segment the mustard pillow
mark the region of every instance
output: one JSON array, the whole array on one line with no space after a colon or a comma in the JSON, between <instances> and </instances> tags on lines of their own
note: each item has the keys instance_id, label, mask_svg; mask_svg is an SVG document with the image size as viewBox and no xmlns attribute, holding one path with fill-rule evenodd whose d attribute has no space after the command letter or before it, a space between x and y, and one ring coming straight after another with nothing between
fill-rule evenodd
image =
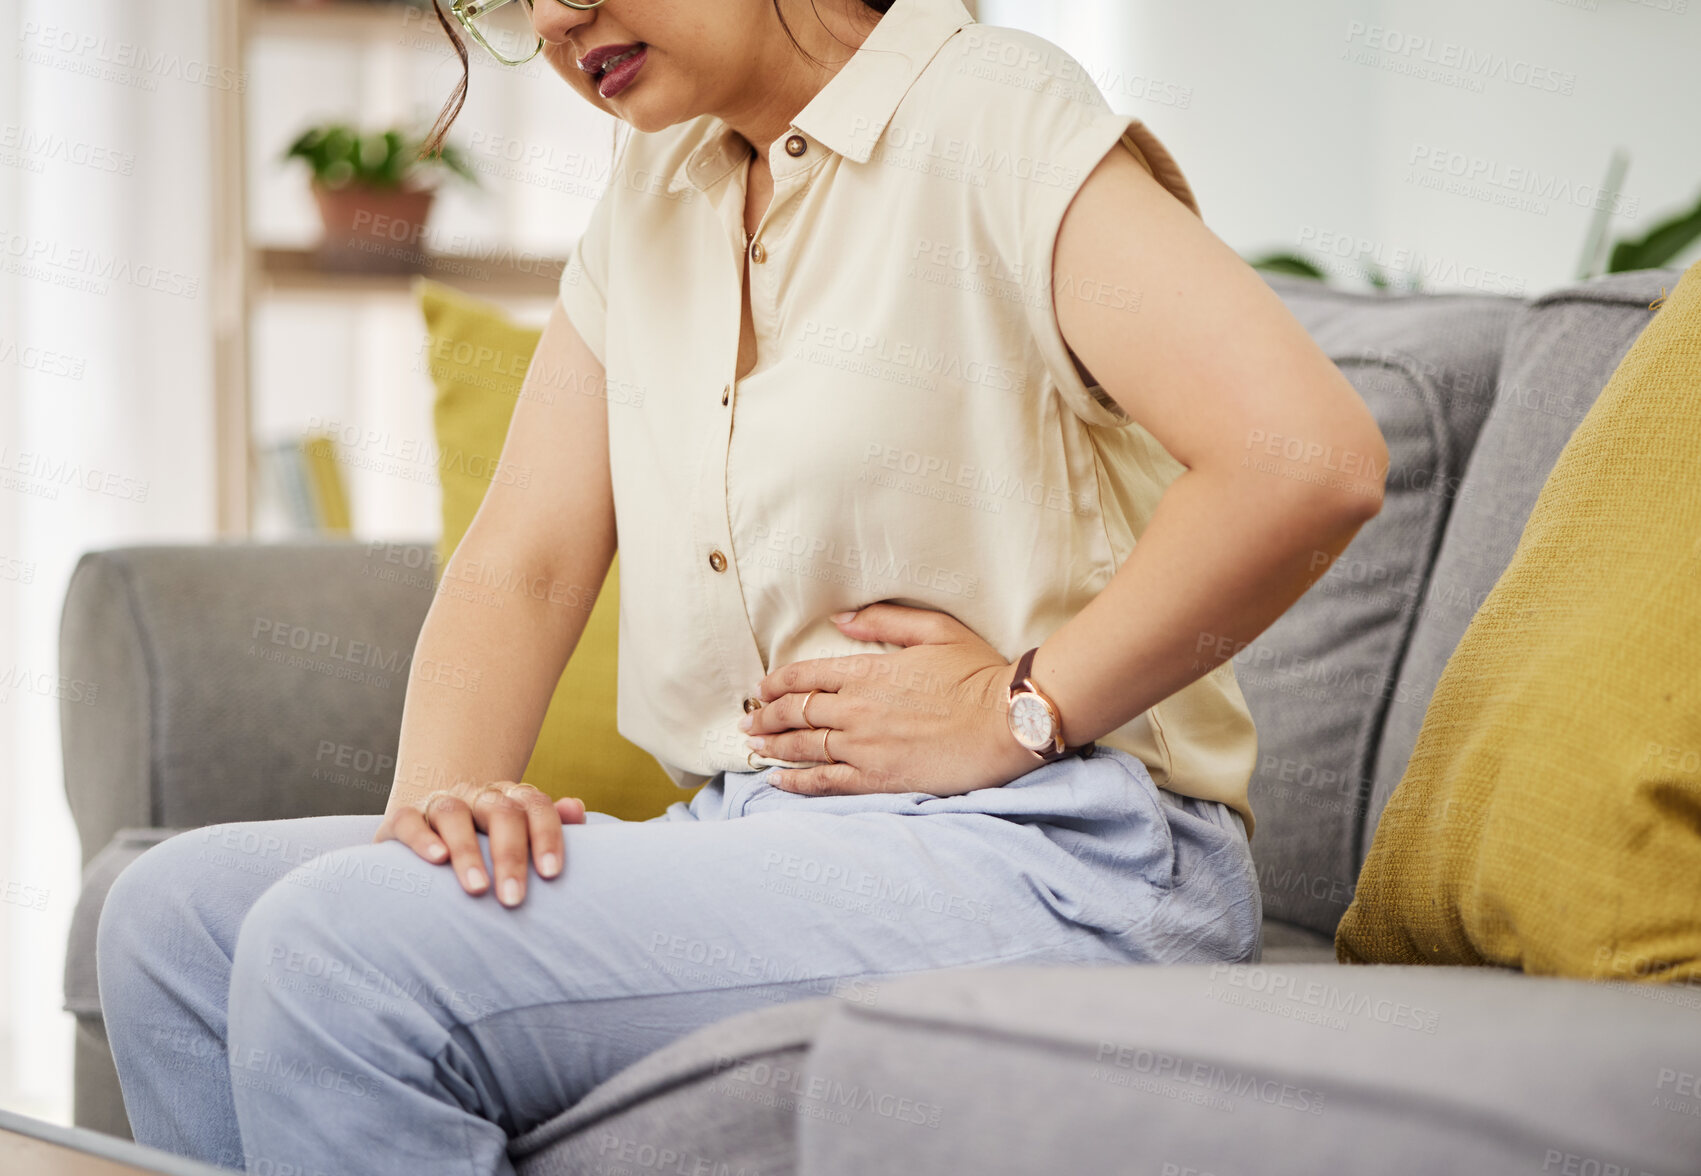
<instances>
[{"instance_id":1,"label":"mustard pillow","mask_svg":"<svg viewBox=\"0 0 1701 1176\"><path fill-rule=\"evenodd\" d=\"M427 361L435 388L434 419L442 497L443 528L437 547L437 578L476 514L501 454L522 381L542 332L514 323L499 308L437 282L420 279L415 288L427 327ZM523 780L554 797L578 796L589 809L631 820L647 819L692 794L675 786L651 755L624 739L616 730L616 694L618 611L618 560L616 556L577 646L553 694Z\"/></svg>"},{"instance_id":2,"label":"mustard pillow","mask_svg":"<svg viewBox=\"0 0 1701 1176\"><path fill-rule=\"evenodd\" d=\"M1573 978L1701 981L1701 267L1700 262L1686 272L1565 445L1539 496L1511 561L1481 606L1445 667L1402 780L1390 800L1335 940L1341 962L1490 964Z\"/></svg>"}]
</instances>

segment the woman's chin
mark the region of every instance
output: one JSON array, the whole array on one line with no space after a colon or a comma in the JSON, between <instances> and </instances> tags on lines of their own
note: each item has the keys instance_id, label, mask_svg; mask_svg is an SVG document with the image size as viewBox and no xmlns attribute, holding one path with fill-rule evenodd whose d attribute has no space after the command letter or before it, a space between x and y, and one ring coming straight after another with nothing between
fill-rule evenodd
<instances>
[{"instance_id":1,"label":"woman's chin","mask_svg":"<svg viewBox=\"0 0 1701 1176\"><path fill-rule=\"evenodd\" d=\"M644 96L627 92L608 102L609 109L618 117L630 125L634 130L647 133L661 130L684 121L677 113L667 109L663 104L645 100Z\"/></svg>"}]
</instances>

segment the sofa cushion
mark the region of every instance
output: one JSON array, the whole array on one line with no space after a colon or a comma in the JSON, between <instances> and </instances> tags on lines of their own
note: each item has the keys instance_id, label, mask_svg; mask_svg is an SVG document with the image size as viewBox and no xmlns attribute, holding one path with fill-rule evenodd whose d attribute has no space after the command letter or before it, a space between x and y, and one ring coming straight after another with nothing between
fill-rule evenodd
<instances>
[{"instance_id":1,"label":"sofa cushion","mask_svg":"<svg viewBox=\"0 0 1701 1176\"><path fill-rule=\"evenodd\" d=\"M1616 274L1568 287L1538 298L1518 314L1507 341L1498 395L1468 464L1460 496L1442 541L1388 711L1374 765L1372 796L1355 864L1363 860L1382 811L1403 774L1441 672L1477 610L1510 561L1534 503L1558 455L1652 314L1650 303L1677 285L1677 269Z\"/></svg>"},{"instance_id":2,"label":"sofa cushion","mask_svg":"<svg viewBox=\"0 0 1701 1176\"><path fill-rule=\"evenodd\" d=\"M1350 294L1300 279L1267 278L1289 309L1353 384L1373 413L1391 452L1383 507L1304 597L1232 660L1257 728L1259 755L1249 794L1259 822L1252 842L1267 915L1330 937L1351 896L1357 865L1356 838L1367 799L1370 770L1388 690L1399 668L1428 571L1468 455L1490 406L1506 331L1521 302L1485 296Z\"/></svg>"},{"instance_id":3,"label":"sofa cushion","mask_svg":"<svg viewBox=\"0 0 1701 1176\"><path fill-rule=\"evenodd\" d=\"M1701 1141L1695 1038L1696 992L1527 977L1496 969L1348 968L1332 965L1273 967L1238 965L1005 969L937 972L884 985L877 1004L835 1007L816 1032L802 1083L819 1110L798 1119L798 1170L816 1176L903 1173L907 1176L1028 1176L1033 1173L1256 1173L1273 1176L1349 1173L1670 1173L1694 1171Z\"/></svg>"},{"instance_id":4,"label":"sofa cushion","mask_svg":"<svg viewBox=\"0 0 1701 1176\"><path fill-rule=\"evenodd\" d=\"M1336 940L1342 960L1378 963L1494 964L1587 979L1628 975L1701 982L1701 613L1701 266L1685 274L1565 445L1539 495L1510 563L1480 607L1442 673L1404 777L1387 805Z\"/></svg>"},{"instance_id":5,"label":"sofa cushion","mask_svg":"<svg viewBox=\"0 0 1701 1176\"><path fill-rule=\"evenodd\" d=\"M518 1176L576 1176L581 1173L738 1173L742 1176L787 1176L796 1171L795 1129L800 1103L790 1091L802 1070L802 1058L819 1023L841 999L823 997L789 1002L728 1017L678 1039L603 1082L571 1108L510 1141L507 1151Z\"/></svg>"},{"instance_id":6,"label":"sofa cushion","mask_svg":"<svg viewBox=\"0 0 1701 1176\"><path fill-rule=\"evenodd\" d=\"M1263 922L1260 962L1268 964L1301 964L1334 962L1336 958L1333 938L1312 930L1277 920L1267 919Z\"/></svg>"}]
</instances>

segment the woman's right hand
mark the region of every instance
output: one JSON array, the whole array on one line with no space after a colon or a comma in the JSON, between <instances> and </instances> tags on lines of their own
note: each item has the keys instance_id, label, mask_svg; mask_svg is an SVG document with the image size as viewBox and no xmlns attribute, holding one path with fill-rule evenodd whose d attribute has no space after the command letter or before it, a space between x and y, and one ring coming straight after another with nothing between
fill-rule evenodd
<instances>
[{"instance_id":1,"label":"woman's right hand","mask_svg":"<svg viewBox=\"0 0 1701 1176\"><path fill-rule=\"evenodd\" d=\"M440 864L447 860L469 894L482 895L490 884L476 832L483 831L488 837L497 897L505 906L515 907L523 900L527 881L528 843L535 855L537 871L542 878L553 878L560 872L564 859L563 824L585 824L584 802L570 797L554 800L531 784L508 781L480 785L462 784L434 791L419 800L388 809L372 841L398 840L429 861Z\"/></svg>"}]
</instances>

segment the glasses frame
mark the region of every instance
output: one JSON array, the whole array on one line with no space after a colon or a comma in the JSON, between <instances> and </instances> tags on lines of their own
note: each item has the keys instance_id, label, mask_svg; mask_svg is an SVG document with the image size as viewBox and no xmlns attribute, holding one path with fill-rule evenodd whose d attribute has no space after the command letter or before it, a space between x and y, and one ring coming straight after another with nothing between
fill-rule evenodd
<instances>
[{"instance_id":1,"label":"glasses frame","mask_svg":"<svg viewBox=\"0 0 1701 1176\"><path fill-rule=\"evenodd\" d=\"M451 0L449 7L451 13L466 32L474 40L501 64L512 66L524 65L538 55L544 44L543 38L539 36L531 52L517 59L506 56L495 48L474 25L474 18L510 3L523 3L529 12L532 6L532 0L488 0L482 4L477 0ZM606 0L593 0L589 4L575 0L554 0L564 6L579 11L588 11L600 7ZM473 15L468 15L465 9L469 6L474 7Z\"/></svg>"}]
</instances>

